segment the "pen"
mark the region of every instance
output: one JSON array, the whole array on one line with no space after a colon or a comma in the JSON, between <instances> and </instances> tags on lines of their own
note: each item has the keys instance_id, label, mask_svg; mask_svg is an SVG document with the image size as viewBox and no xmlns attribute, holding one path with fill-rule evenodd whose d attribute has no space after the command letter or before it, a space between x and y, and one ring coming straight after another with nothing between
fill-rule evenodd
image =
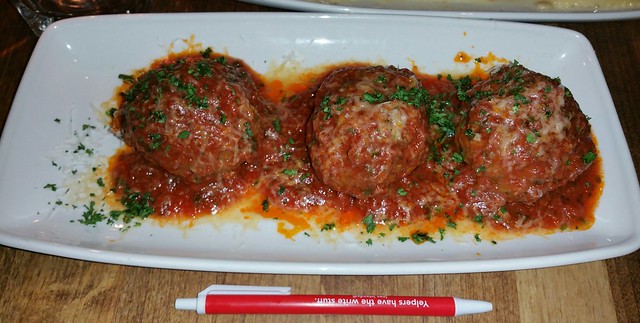
<instances>
[{"instance_id":1,"label":"pen","mask_svg":"<svg viewBox=\"0 0 640 323\"><path fill-rule=\"evenodd\" d=\"M267 287L220 285L212 285L198 294L198 298L178 298L175 303L175 308L179 310L194 310L200 314L340 314L363 315L393 315L416 316L455 316L488 312L492 310L492 303L483 301L462 299L453 297L392 296L329 295L291 295L289 287Z\"/></svg>"}]
</instances>

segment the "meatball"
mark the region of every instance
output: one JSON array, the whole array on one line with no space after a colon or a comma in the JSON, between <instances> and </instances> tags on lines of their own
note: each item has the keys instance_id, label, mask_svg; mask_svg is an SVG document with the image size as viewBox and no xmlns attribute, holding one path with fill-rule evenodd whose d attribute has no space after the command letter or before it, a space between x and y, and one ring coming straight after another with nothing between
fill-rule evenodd
<instances>
[{"instance_id":1,"label":"meatball","mask_svg":"<svg viewBox=\"0 0 640 323\"><path fill-rule=\"evenodd\" d=\"M532 203L549 191L559 187L574 179L589 166L595 150L587 117L583 113L568 89L561 85L560 81L527 69L515 62L494 68L488 79L476 83L468 92L471 98L467 118L462 121L456 132L463 151L472 169L495 185L496 189L507 201L514 202Z\"/></svg>"},{"instance_id":2,"label":"meatball","mask_svg":"<svg viewBox=\"0 0 640 323\"><path fill-rule=\"evenodd\" d=\"M307 125L307 143L312 164L318 178L331 189L359 198L367 198L387 191L389 185L407 175L426 159L427 151L427 121L425 109L420 100L428 95L414 74L410 70L391 67L374 66L372 67L346 67L335 70L324 79L316 92L314 110Z\"/></svg>"},{"instance_id":3,"label":"meatball","mask_svg":"<svg viewBox=\"0 0 640 323\"><path fill-rule=\"evenodd\" d=\"M259 118L265 104L260 97L256 86L250 75L240 62L229 62L222 56L215 58L203 54L169 59L135 79L128 90L122 93L123 101L115 115L115 125L124 141L143 156L149 162L189 182L196 183L213 179L219 179L236 170L243 164L255 160L261 132Z\"/></svg>"}]
</instances>

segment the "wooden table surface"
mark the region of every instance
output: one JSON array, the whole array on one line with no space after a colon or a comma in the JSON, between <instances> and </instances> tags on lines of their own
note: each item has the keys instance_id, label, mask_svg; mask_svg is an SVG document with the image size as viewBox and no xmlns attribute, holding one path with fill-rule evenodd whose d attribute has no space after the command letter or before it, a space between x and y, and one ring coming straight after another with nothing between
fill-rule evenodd
<instances>
[{"instance_id":1,"label":"wooden table surface","mask_svg":"<svg viewBox=\"0 0 640 323\"><path fill-rule=\"evenodd\" d=\"M640 252L609 260L553 268L489 273L436 275L366 276L277 275L203 272L144 268L96 263L39 254L0 246L0 322L88 322L97 320L113 322L178 322L201 321L294 322L307 321L330 322L446 322L640 322ZM212 283L291 286L296 293L404 295L453 295L464 298L487 300L495 305L491 313L454 318L387 317L365 316L288 316L242 315L201 316L191 312L173 310L174 298L195 296L198 291ZM613 22L557 23L553 25L575 30L583 34L592 42L598 56L630 147L636 169L640 166L640 93L640 20ZM0 1L0 126L4 126L12 101L26 65L37 40L8 1ZM155 0L148 10L152 12L273 11L277 9L229 1L183 1Z\"/></svg>"}]
</instances>

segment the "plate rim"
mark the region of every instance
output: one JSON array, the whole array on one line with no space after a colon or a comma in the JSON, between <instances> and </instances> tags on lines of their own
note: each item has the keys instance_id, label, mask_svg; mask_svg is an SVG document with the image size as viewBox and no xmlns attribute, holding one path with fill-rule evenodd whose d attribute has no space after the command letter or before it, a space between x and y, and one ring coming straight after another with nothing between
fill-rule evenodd
<instances>
[{"instance_id":1,"label":"plate rim","mask_svg":"<svg viewBox=\"0 0 640 323\"><path fill-rule=\"evenodd\" d=\"M584 22L630 20L640 18L640 10L617 10L598 12L526 12L504 11L454 11L432 10L388 9L372 8L326 4L301 0L240 0L240 1L259 5L290 10L335 13L360 14L382 14L405 15L420 15L436 17L458 18L471 19L479 19L486 20L493 19L509 21L532 22L558 22L562 21L571 22Z\"/></svg>"}]
</instances>

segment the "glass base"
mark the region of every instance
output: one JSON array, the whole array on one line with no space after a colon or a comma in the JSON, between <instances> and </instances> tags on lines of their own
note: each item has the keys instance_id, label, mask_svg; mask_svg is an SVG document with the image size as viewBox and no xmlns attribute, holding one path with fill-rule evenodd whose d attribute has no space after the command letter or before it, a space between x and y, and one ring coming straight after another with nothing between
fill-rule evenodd
<instances>
[{"instance_id":1,"label":"glass base","mask_svg":"<svg viewBox=\"0 0 640 323\"><path fill-rule=\"evenodd\" d=\"M36 35L40 36L48 26L57 20L71 17L89 15L110 14L140 12L144 12L148 4L149 0L40 0L36 1L30 0L11 0L16 9Z\"/></svg>"},{"instance_id":2,"label":"glass base","mask_svg":"<svg viewBox=\"0 0 640 323\"><path fill-rule=\"evenodd\" d=\"M24 5L21 1L12 0L13 3L17 10L32 30L39 37L45 29L52 23L56 20L51 17L43 16Z\"/></svg>"}]
</instances>

